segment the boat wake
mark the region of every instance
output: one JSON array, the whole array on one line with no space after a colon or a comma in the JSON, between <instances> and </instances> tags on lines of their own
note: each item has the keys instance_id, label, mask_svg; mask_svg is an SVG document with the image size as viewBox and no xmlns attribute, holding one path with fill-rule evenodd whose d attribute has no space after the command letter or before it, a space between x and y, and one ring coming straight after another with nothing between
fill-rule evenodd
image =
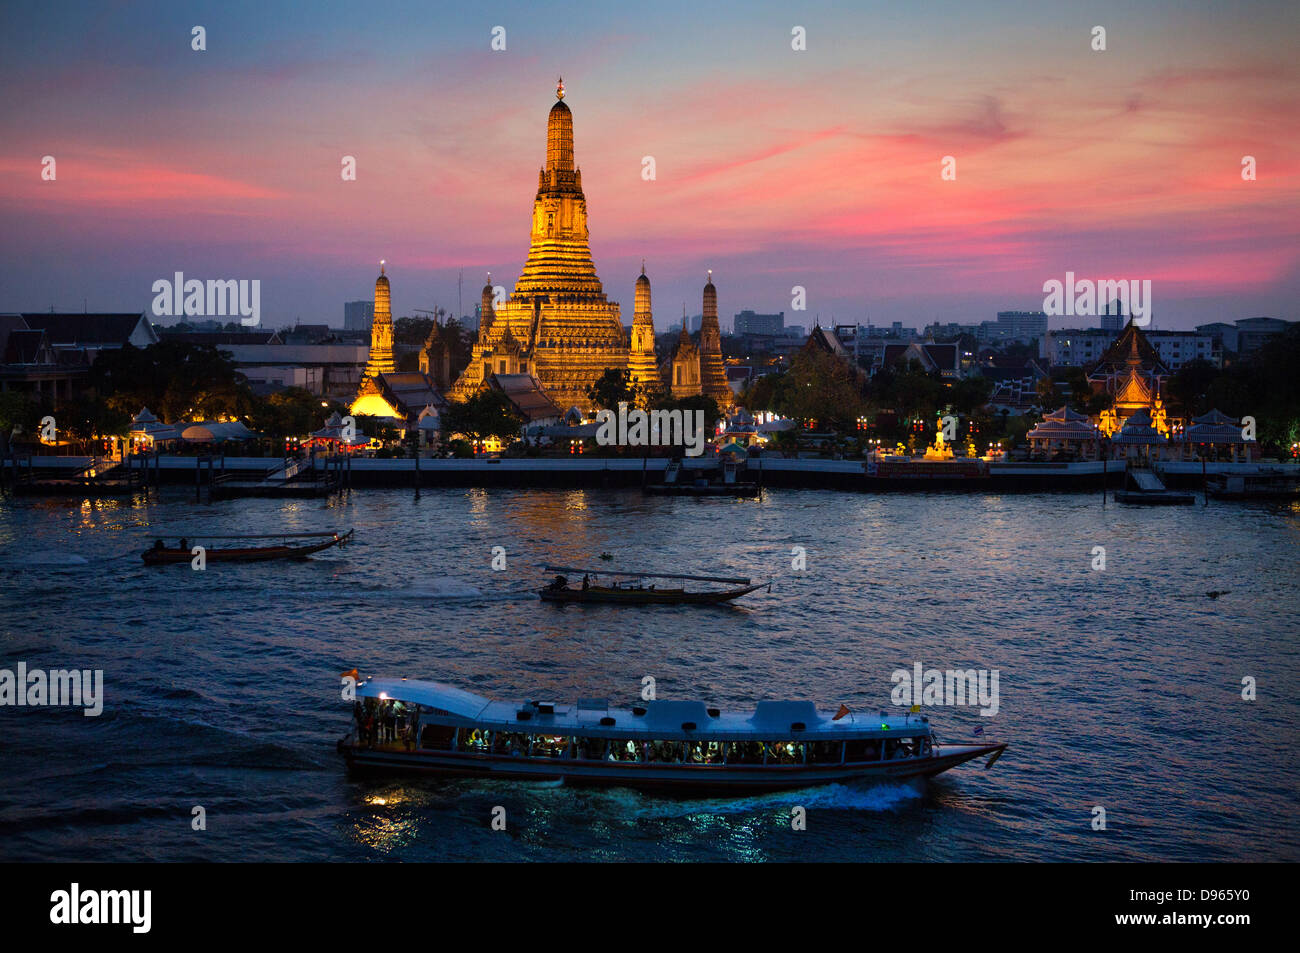
<instances>
[{"instance_id":1,"label":"boat wake","mask_svg":"<svg viewBox=\"0 0 1300 953\"><path fill-rule=\"evenodd\" d=\"M69 569L83 567L89 565L89 560L85 557L70 553L54 551L38 551L17 559L0 559L0 570L51 569Z\"/></svg>"},{"instance_id":2,"label":"boat wake","mask_svg":"<svg viewBox=\"0 0 1300 953\"><path fill-rule=\"evenodd\" d=\"M393 588L362 589L361 598L369 598L455 601L505 601L518 599L535 594L532 589L521 589L506 591L486 591L457 578L448 576L432 578L416 586Z\"/></svg>"},{"instance_id":3,"label":"boat wake","mask_svg":"<svg viewBox=\"0 0 1300 953\"><path fill-rule=\"evenodd\" d=\"M807 809L857 811L877 813L890 811L924 796L923 785L904 783L864 784L833 784L789 791L730 798L718 798L691 800L673 800L652 798L628 791L623 796L636 803L630 806L638 817L684 817L702 813L717 815L741 815L777 811L787 814L793 806L800 806Z\"/></svg>"}]
</instances>

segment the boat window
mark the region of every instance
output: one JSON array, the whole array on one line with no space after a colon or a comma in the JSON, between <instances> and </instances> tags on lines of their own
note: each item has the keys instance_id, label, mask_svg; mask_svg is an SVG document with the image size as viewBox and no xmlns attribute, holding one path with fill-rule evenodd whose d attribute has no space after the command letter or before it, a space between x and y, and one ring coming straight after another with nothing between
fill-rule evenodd
<instances>
[{"instance_id":1,"label":"boat window","mask_svg":"<svg viewBox=\"0 0 1300 953\"><path fill-rule=\"evenodd\" d=\"M722 743L718 742L698 741L686 742L685 758L688 764L721 764L724 759Z\"/></svg>"},{"instance_id":2,"label":"boat window","mask_svg":"<svg viewBox=\"0 0 1300 953\"><path fill-rule=\"evenodd\" d=\"M647 754L647 762L681 763L683 757L684 743L669 741L653 741L648 743Z\"/></svg>"},{"instance_id":3,"label":"boat window","mask_svg":"<svg viewBox=\"0 0 1300 953\"><path fill-rule=\"evenodd\" d=\"M768 756L767 763L772 764L795 764L803 762L803 743L783 741L779 742L767 742Z\"/></svg>"},{"instance_id":4,"label":"boat window","mask_svg":"<svg viewBox=\"0 0 1300 953\"><path fill-rule=\"evenodd\" d=\"M462 730L457 744L457 751L485 753L491 750L490 731L476 729L474 730Z\"/></svg>"},{"instance_id":5,"label":"boat window","mask_svg":"<svg viewBox=\"0 0 1300 953\"><path fill-rule=\"evenodd\" d=\"M494 754L513 755L527 755L528 749L529 737L524 733L495 731L491 733L491 749Z\"/></svg>"},{"instance_id":6,"label":"boat window","mask_svg":"<svg viewBox=\"0 0 1300 953\"><path fill-rule=\"evenodd\" d=\"M576 740L579 758L590 760L603 760L606 746L606 740L602 738L578 738Z\"/></svg>"},{"instance_id":7,"label":"boat window","mask_svg":"<svg viewBox=\"0 0 1300 953\"><path fill-rule=\"evenodd\" d=\"M884 760L893 760L912 757L915 752L915 739L907 738L895 740L886 740Z\"/></svg>"},{"instance_id":8,"label":"boat window","mask_svg":"<svg viewBox=\"0 0 1300 953\"><path fill-rule=\"evenodd\" d=\"M607 755L607 760L623 762L638 762L642 760L642 743L628 739L613 739L610 743Z\"/></svg>"},{"instance_id":9,"label":"boat window","mask_svg":"<svg viewBox=\"0 0 1300 953\"><path fill-rule=\"evenodd\" d=\"M846 752L845 761L850 762L880 761L881 756L880 741L875 739L859 739L846 741Z\"/></svg>"},{"instance_id":10,"label":"boat window","mask_svg":"<svg viewBox=\"0 0 1300 953\"><path fill-rule=\"evenodd\" d=\"M424 749L441 750L449 750L452 746L455 737L456 729L450 726L436 725L425 725L421 733L420 747Z\"/></svg>"},{"instance_id":11,"label":"boat window","mask_svg":"<svg viewBox=\"0 0 1300 953\"><path fill-rule=\"evenodd\" d=\"M533 735L532 739L531 756L545 758L561 758L569 756L571 739L565 736L545 735Z\"/></svg>"},{"instance_id":12,"label":"boat window","mask_svg":"<svg viewBox=\"0 0 1300 953\"><path fill-rule=\"evenodd\" d=\"M762 764L764 751L762 743L752 742L732 742L727 745L726 759L729 764Z\"/></svg>"},{"instance_id":13,"label":"boat window","mask_svg":"<svg viewBox=\"0 0 1300 953\"><path fill-rule=\"evenodd\" d=\"M808 762L825 764L832 763L838 764L841 759L842 743L831 741L817 741L808 744Z\"/></svg>"}]
</instances>

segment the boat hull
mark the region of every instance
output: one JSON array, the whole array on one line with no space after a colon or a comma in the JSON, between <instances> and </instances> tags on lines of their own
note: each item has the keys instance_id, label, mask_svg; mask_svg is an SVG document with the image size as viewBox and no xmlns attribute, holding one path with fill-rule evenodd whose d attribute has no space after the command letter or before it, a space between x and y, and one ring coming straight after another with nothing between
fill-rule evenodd
<instances>
[{"instance_id":1,"label":"boat hull","mask_svg":"<svg viewBox=\"0 0 1300 953\"><path fill-rule=\"evenodd\" d=\"M1133 505L1193 505L1195 501L1195 495L1191 493L1185 493L1174 491L1129 491L1117 490L1114 494L1115 502Z\"/></svg>"},{"instance_id":2,"label":"boat hull","mask_svg":"<svg viewBox=\"0 0 1300 953\"><path fill-rule=\"evenodd\" d=\"M281 559L305 559L313 554L334 546L344 544L354 533L350 530L344 535L322 542L299 546L282 546L233 549L206 549L204 556L205 562L251 562ZM194 557L189 549L149 549L140 554L146 565L164 565L190 562Z\"/></svg>"},{"instance_id":3,"label":"boat hull","mask_svg":"<svg viewBox=\"0 0 1300 953\"><path fill-rule=\"evenodd\" d=\"M735 484L711 484L703 486L688 484L653 484L643 487L644 492L651 495L667 495L709 497L751 497L759 495L760 487L753 483L739 483Z\"/></svg>"},{"instance_id":4,"label":"boat hull","mask_svg":"<svg viewBox=\"0 0 1300 953\"><path fill-rule=\"evenodd\" d=\"M379 748L360 747L344 739L337 746L352 773L369 776L399 775L456 778L472 777L519 781L560 781L567 785L617 787L686 794L720 795L791 790L826 784L876 780L900 780L931 777L967 761L987 755L999 756L1007 744L936 745L932 756L865 763L813 765L710 765L589 761L426 750L406 751L394 746Z\"/></svg>"},{"instance_id":5,"label":"boat hull","mask_svg":"<svg viewBox=\"0 0 1300 953\"><path fill-rule=\"evenodd\" d=\"M537 593L543 601L558 603L646 605L651 604L717 604L731 600L763 587L767 582L739 589L714 592L687 592L680 590L664 590L632 589L618 590L594 587L587 590L565 588L561 589L544 588Z\"/></svg>"}]
</instances>

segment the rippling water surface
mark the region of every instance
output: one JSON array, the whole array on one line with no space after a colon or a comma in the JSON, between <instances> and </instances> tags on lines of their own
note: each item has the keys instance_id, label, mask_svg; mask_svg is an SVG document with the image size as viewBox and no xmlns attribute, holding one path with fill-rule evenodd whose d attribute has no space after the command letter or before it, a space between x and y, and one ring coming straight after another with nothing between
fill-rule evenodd
<instances>
[{"instance_id":1,"label":"rippling water surface","mask_svg":"<svg viewBox=\"0 0 1300 953\"><path fill-rule=\"evenodd\" d=\"M762 501L650 499L634 491L371 491L330 502L247 500L197 506L182 493L145 503L0 500L0 667L104 669L107 702L101 718L59 709L0 708L0 858L72 860L1016 860L1300 860L1300 758L1297 754L1300 507L1231 504L1153 509L1102 506L1098 495L865 495L770 490ZM660 698L699 698L726 706L783 696L872 710L889 703L890 673L919 661L927 667L998 669L1001 710L990 719L967 707L930 710L940 737L968 738L977 724L1012 745L991 772L971 763L924 785L841 786L741 799L680 801L633 793L502 782L378 782L349 779L333 749L350 716L337 688L342 670L443 679L492 696L635 699L643 675L655 676ZM725 608L546 607L530 592L546 580L540 562L597 563L603 551L624 565L774 579L774 587ZM137 555L155 536L331 529L354 525L356 544L300 564L143 568ZM508 571L490 571L491 547L507 550ZM791 831L790 808L807 808L807 831ZM1258 700L1241 700L1242 677L1257 679ZM506 808L507 831L490 829L493 806ZM794 546L807 549L807 571L791 571ZM1093 546L1106 547L1107 570L1091 570ZM191 830L193 806L205 807L207 831ZM1106 808L1107 831L1092 830L1093 807Z\"/></svg>"}]
</instances>

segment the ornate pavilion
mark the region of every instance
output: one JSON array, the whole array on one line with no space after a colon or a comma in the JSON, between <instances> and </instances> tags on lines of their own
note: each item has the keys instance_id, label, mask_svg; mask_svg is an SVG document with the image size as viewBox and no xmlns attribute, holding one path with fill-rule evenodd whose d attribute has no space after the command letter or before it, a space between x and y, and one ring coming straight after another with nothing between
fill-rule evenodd
<instances>
[{"instance_id":1,"label":"ornate pavilion","mask_svg":"<svg viewBox=\"0 0 1300 953\"><path fill-rule=\"evenodd\" d=\"M1113 404L1093 419L1066 406L1047 414L1027 435L1031 454L1049 459L1095 460L1104 457L1134 461L1214 459L1241 460L1258 459L1258 444L1244 440L1240 423L1215 410L1193 419L1188 427L1182 419L1170 416L1160 391L1171 374L1139 328L1130 323L1086 376L1094 392L1113 394Z\"/></svg>"},{"instance_id":2,"label":"ornate pavilion","mask_svg":"<svg viewBox=\"0 0 1300 953\"><path fill-rule=\"evenodd\" d=\"M1129 418L1140 411L1148 411L1155 430L1168 437L1172 426L1160 391L1172 374L1140 329L1130 321L1116 340L1086 376L1094 393L1111 393L1114 399L1112 407L1102 412L1096 422L1101 432L1109 437L1118 433Z\"/></svg>"}]
</instances>

